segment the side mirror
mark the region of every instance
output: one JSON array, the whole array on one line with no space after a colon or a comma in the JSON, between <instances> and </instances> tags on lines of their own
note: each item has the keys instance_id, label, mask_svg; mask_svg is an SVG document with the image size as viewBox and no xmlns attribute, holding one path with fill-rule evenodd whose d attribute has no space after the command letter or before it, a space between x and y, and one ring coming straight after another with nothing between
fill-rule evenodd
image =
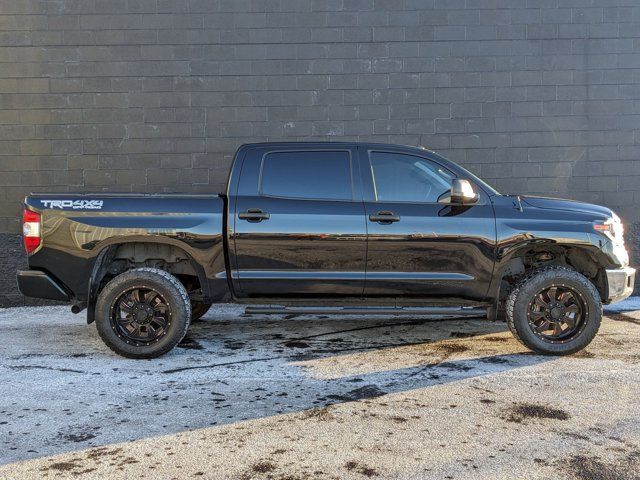
<instances>
[{"instance_id":1,"label":"side mirror","mask_svg":"<svg viewBox=\"0 0 640 480\"><path fill-rule=\"evenodd\" d=\"M478 194L474 191L472 186L468 180L464 179L453 179L452 184L450 198L450 202L454 204L472 204L478 202Z\"/></svg>"}]
</instances>

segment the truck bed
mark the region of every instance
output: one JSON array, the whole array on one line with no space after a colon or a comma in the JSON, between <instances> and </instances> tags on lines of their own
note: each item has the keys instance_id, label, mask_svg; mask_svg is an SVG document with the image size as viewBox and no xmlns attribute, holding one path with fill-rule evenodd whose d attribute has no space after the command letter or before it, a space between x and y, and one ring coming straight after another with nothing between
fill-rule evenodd
<instances>
[{"instance_id":1,"label":"truck bed","mask_svg":"<svg viewBox=\"0 0 640 480\"><path fill-rule=\"evenodd\" d=\"M78 300L85 300L89 289L88 282L97 259L107 248L130 242L151 242L175 246L186 252L203 270L202 275L213 282L225 272L223 245L223 228L224 200L220 195L184 194L85 193L78 194L54 193L36 193L25 198L26 208L42 214L42 243L39 249L29 257L29 268L50 272Z\"/></svg>"}]
</instances>

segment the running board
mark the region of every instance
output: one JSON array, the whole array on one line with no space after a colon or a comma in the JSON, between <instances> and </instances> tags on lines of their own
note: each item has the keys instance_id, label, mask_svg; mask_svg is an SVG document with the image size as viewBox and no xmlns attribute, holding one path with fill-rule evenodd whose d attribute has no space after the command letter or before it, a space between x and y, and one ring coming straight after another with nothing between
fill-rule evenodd
<instances>
[{"instance_id":1,"label":"running board","mask_svg":"<svg viewBox=\"0 0 640 480\"><path fill-rule=\"evenodd\" d=\"M487 315L487 308L463 307L440 307L436 306L432 307L271 307L251 306L245 308L245 314L265 315L280 314L315 315L321 314L326 315L413 315L464 316L483 317Z\"/></svg>"}]
</instances>

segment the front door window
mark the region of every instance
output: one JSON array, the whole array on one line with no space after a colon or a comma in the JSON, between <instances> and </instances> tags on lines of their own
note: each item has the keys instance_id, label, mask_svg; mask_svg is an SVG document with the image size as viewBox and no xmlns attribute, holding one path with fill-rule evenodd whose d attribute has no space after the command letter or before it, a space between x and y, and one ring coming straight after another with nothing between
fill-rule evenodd
<instances>
[{"instance_id":1,"label":"front door window","mask_svg":"<svg viewBox=\"0 0 640 480\"><path fill-rule=\"evenodd\" d=\"M385 202L436 203L449 195L454 175L440 166L420 157L409 155L385 152L378 152L372 151L370 155L370 163L376 201Z\"/></svg>"}]
</instances>

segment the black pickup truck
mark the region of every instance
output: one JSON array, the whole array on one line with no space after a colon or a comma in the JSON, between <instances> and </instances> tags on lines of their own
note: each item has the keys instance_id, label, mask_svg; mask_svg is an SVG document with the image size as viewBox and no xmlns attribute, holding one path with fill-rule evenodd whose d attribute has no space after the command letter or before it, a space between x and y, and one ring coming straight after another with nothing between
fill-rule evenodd
<instances>
[{"instance_id":1,"label":"black pickup truck","mask_svg":"<svg viewBox=\"0 0 640 480\"><path fill-rule=\"evenodd\" d=\"M505 317L510 330L526 347L544 354L568 354L584 348L594 337L601 323L602 305L623 299L633 292L635 270L630 268L620 219L608 208L569 200L503 195L466 170L425 148L369 143L261 143L241 146L235 156L225 193L211 195L37 194L26 197L23 224L29 270L18 272L18 284L23 295L70 302L75 314L86 308L88 323L96 322L99 335L112 350L129 358L152 358L170 351L184 336L191 322L204 315L212 303L229 298L248 305L248 313L412 314Z\"/></svg>"}]
</instances>

